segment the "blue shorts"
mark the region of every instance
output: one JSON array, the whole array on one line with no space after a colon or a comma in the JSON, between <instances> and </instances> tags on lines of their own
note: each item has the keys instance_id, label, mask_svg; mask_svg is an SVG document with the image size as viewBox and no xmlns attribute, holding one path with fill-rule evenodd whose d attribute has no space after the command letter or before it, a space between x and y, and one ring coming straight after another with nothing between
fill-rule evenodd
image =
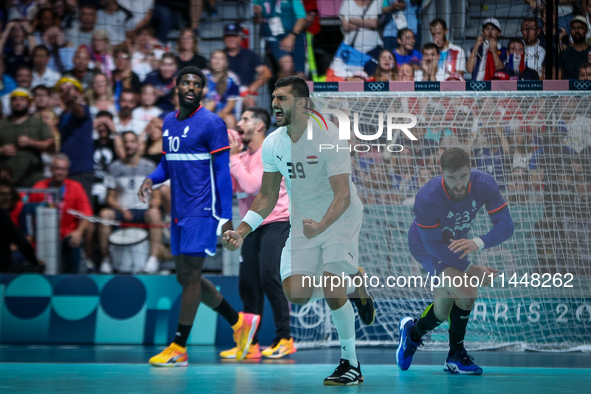
<instances>
[{"instance_id":1,"label":"blue shorts","mask_svg":"<svg viewBox=\"0 0 591 394\"><path fill-rule=\"evenodd\" d=\"M217 245L218 237L216 233L219 221L212 217L187 217L180 219L175 219L171 222L170 231L170 239L171 253L173 256L184 255L202 257L215 255Z\"/></svg>"},{"instance_id":2,"label":"blue shorts","mask_svg":"<svg viewBox=\"0 0 591 394\"><path fill-rule=\"evenodd\" d=\"M146 224L145 215L147 210L141 209L131 209L129 210L133 217L130 221L126 221L123 216L123 214L119 211L114 209L115 213L115 220L122 222L131 223L135 223Z\"/></svg>"},{"instance_id":3,"label":"blue shorts","mask_svg":"<svg viewBox=\"0 0 591 394\"><path fill-rule=\"evenodd\" d=\"M414 225L410 228L408 237L409 243L409 249L413 257L422 265L425 270L431 277L439 275L444 270L450 266L442 262L437 258L429 253L425 248L417 228Z\"/></svg>"}]
</instances>

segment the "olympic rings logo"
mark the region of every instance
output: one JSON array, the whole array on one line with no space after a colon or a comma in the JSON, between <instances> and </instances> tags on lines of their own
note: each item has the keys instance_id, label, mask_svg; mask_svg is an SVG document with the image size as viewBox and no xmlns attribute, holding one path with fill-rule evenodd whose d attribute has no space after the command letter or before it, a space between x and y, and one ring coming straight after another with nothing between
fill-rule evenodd
<instances>
[{"instance_id":1,"label":"olympic rings logo","mask_svg":"<svg viewBox=\"0 0 591 394\"><path fill-rule=\"evenodd\" d=\"M485 89L487 84L485 83L487 82L470 82L469 87L474 90L481 91Z\"/></svg>"},{"instance_id":2,"label":"olympic rings logo","mask_svg":"<svg viewBox=\"0 0 591 394\"><path fill-rule=\"evenodd\" d=\"M574 84L573 84L576 89L580 90L584 90L588 89L591 85L591 82L587 81L575 81Z\"/></svg>"},{"instance_id":3,"label":"olympic rings logo","mask_svg":"<svg viewBox=\"0 0 591 394\"><path fill-rule=\"evenodd\" d=\"M371 83L367 83L367 86L370 90L375 91L381 91L385 89L385 83L381 82L369 82Z\"/></svg>"}]
</instances>

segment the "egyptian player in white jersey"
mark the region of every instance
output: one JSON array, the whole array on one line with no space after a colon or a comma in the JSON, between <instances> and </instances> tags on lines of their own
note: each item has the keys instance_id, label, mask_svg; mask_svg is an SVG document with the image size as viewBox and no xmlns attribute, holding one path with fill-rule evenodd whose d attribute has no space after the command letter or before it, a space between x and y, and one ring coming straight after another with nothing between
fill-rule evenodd
<instances>
[{"instance_id":1,"label":"egyptian player in white jersey","mask_svg":"<svg viewBox=\"0 0 591 394\"><path fill-rule=\"evenodd\" d=\"M312 140L308 140L309 117L306 113L309 106L309 92L307 84L301 77L289 76L276 82L272 103L279 128L266 138L262 148L263 172L262 185L258 195L236 231L227 231L224 235L224 246L230 250L236 250L241 246L244 238L258 227L274 208L278 198L281 181L284 176L290 200L292 230L281 255L281 276L285 295L292 303L301 305L323 296L332 311L332 317L338 333L342 354L340 363L332 375L323 380L325 385L354 385L364 382L355 351L355 319L353 309L347 298L348 289L345 282L334 288L330 286L333 276L362 275L358 268L358 237L362 221L362 206L351 179L350 155L348 150L320 150L320 144L339 145L338 134L334 125L328 122L324 129L312 126ZM364 288L355 289L354 302L364 323L371 324L376 317L372 299ZM312 286L311 278L327 279L325 288ZM339 144L345 146L345 140Z\"/></svg>"}]
</instances>

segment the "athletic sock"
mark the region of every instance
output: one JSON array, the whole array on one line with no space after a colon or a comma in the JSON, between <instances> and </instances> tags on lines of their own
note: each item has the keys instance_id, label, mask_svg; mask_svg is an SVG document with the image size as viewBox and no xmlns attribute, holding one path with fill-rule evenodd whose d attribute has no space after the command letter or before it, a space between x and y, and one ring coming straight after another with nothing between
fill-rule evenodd
<instances>
[{"instance_id":1,"label":"athletic sock","mask_svg":"<svg viewBox=\"0 0 591 394\"><path fill-rule=\"evenodd\" d=\"M178 324L177 329L174 340L173 342L182 347L186 347L186 344L192 328L192 325L186 325Z\"/></svg>"},{"instance_id":2,"label":"athletic sock","mask_svg":"<svg viewBox=\"0 0 591 394\"><path fill-rule=\"evenodd\" d=\"M425 334L439 326L443 321L438 320L434 312L434 305L432 302L425 310L417 322L412 328L410 332L410 338L413 342L418 343Z\"/></svg>"},{"instance_id":3,"label":"athletic sock","mask_svg":"<svg viewBox=\"0 0 591 394\"><path fill-rule=\"evenodd\" d=\"M238 322L239 318L238 312L223 298L220 304L215 308L212 309L223 317L232 327Z\"/></svg>"},{"instance_id":4,"label":"athletic sock","mask_svg":"<svg viewBox=\"0 0 591 394\"><path fill-rule=\"evenodd\" d=\"M471 310L464 310L460 308L454 303L450 312L449 317L449 340L450 350L449 354L450 356L464 348L463 342L465 337L466 329L468 323Z\"/></svg>"},{"instance_id":5,"label":"athletic sock","mask_svg":"<svg viewBox=\"0 0 591 394\"><path fill-rule=\"evenodd\" d=\"M341 349L341 358L348 360L351 365L358 368L358 363L356 355L355 344L355 320L353 308L350 302L346 302L341 308L332 311L332 318L338 333Z\"/></svg>"}]
</instances>

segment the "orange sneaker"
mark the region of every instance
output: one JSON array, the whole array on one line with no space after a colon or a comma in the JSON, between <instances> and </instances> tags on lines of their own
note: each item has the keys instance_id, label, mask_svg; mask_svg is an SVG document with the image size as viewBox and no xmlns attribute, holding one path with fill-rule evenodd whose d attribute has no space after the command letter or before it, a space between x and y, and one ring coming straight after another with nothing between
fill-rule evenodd
<instances>
[{"instance_id":1,"label":"orange sneaker","mask_svg":"<svg viewBox=\"0 0 591 394\"><path fill-rule=\"evenodd\" d=\"M261 353L265 357L275 359L281 358L287 355L294 354L297 350L296 346L295 348L293 337L289 339L282 339L277 343L266 349Z\"/></svg>"},{"instance_id":2,"label":"orange sneaker","mask_svg":"<svg viewBox=\"0 0 591 394\"><path fill-rule=\"evenodd\" d=\"M233 336L234 340L237 345L236 360L240 361L244 359L248 353L250 345L258 327L260 320L260 315L239 312L239 320L232 328L234 332Z\"/></svg>"},{"instance_id":3,"label":"orange sneaker","mask_svg":"<svg viewBox=\"0 0 591 394\"><path fill-rule=\"evenodd\" d=\"M177 344L173 342L170 346L165 349L159 354L150 358L149 363L150 365L158 367L184 367L188 366L188 356L186 347L182 347Z\"/></svg>"},{"instance_id":4,"label":"orange sneaker","mask_svg":"<svg viewBox=\"0 0 591 394\"><path fill-rule=\"evenodd\" d=\"M261 353L260 349L259 344L251 344L246 355L243 359L261 359ZM237 346L233 348L225 351L220 352L220 357L224 359L236 359L236 355L238 350Z\"/></svg>"}]
</instances>

